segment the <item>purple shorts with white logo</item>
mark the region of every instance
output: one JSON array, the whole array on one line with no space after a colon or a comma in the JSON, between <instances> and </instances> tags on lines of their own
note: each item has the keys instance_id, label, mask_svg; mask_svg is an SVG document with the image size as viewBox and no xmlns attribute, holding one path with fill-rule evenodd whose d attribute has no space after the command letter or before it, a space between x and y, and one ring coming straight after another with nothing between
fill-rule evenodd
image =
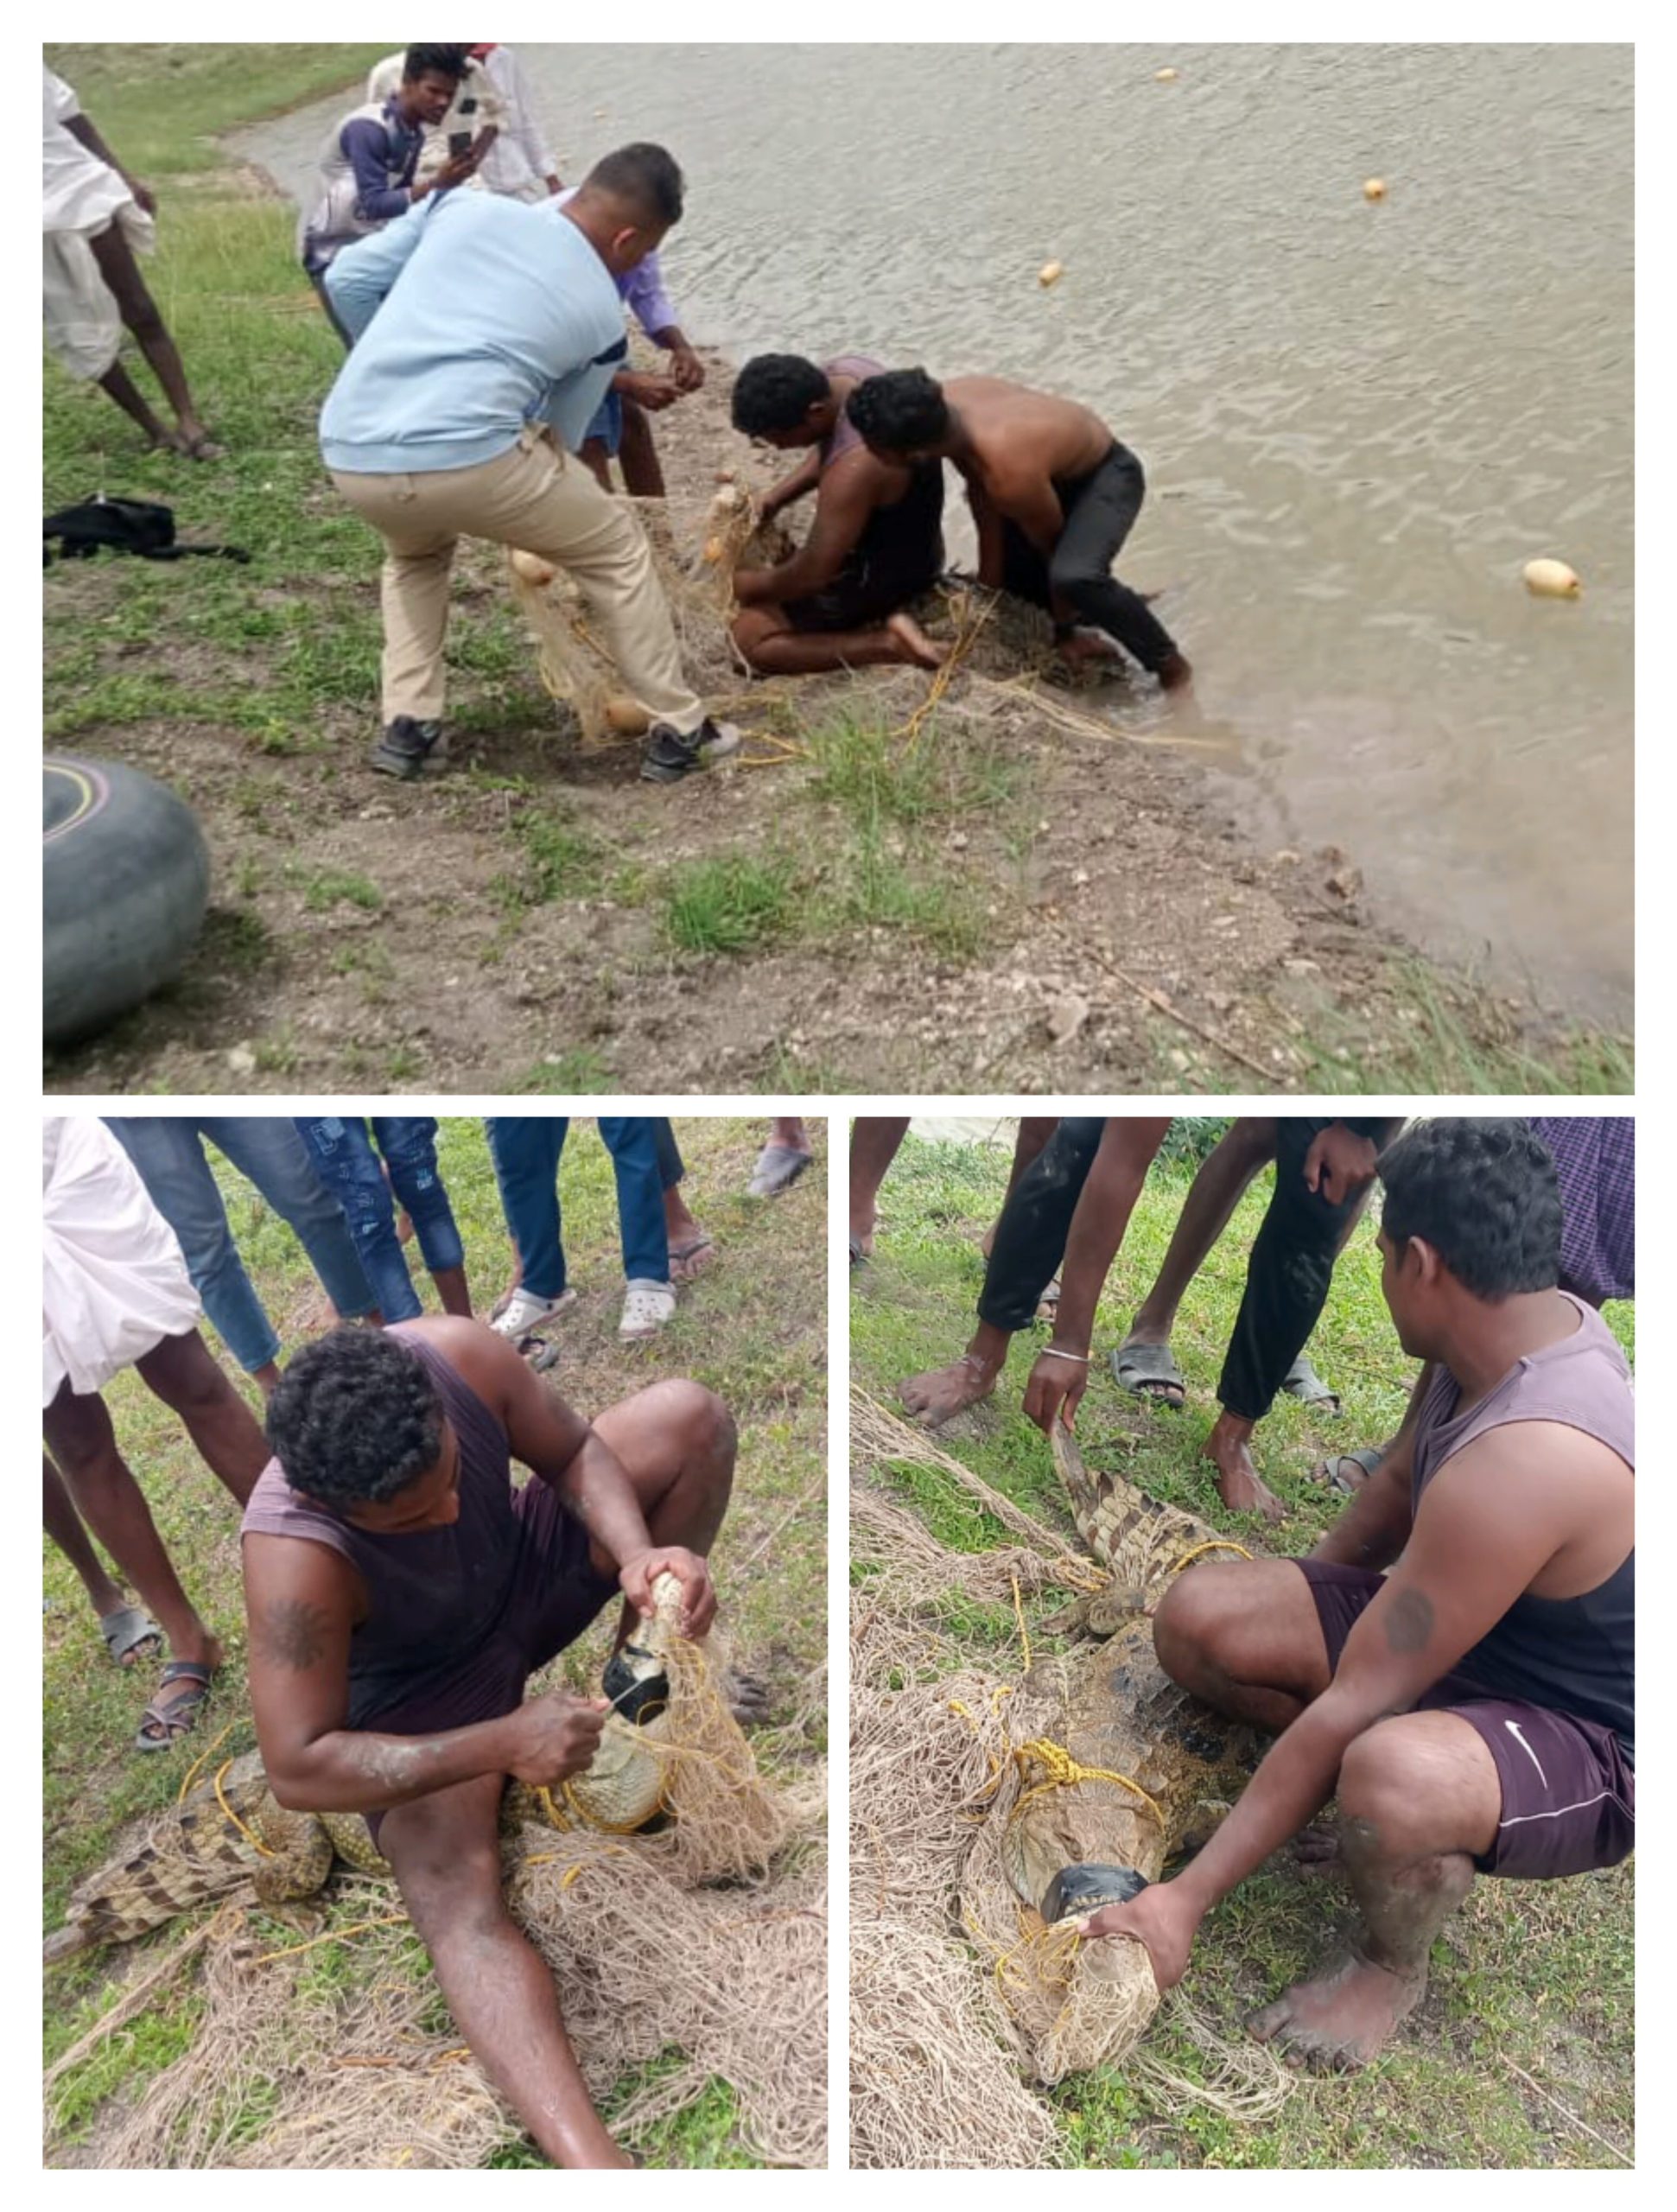
<instances>
[{"instance_id":1,"label":"purple shorts with white logo","mask_svg":"<svg viewBox=\"0 0 1677 2212\"><path fill-rule=\"evenodd\" d=\"M1500 1696L1459 1673L1444 1675L1416 1701L1416 1711L1449 1710L1472 1726L1486 1745L1501 1779L1502 1809L1494 1845L1474 1862L1482 1873L1524 1879L1556 1878L1618 1864L1634 1847L1635 1772L1614 1730L1590 1719ZM1385 1576L1373 1570L1308 1559L1295 1560L1311 1587L1333 1672L1356 1618L1384 1586Z\"/></svg>"}]
</instances>

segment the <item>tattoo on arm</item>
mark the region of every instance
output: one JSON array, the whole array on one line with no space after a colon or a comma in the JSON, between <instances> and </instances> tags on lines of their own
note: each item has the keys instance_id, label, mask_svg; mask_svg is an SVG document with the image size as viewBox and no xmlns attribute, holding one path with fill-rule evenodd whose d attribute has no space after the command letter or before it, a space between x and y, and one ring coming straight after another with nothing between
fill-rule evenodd
<instances>
[{"instance_id":1,"label":"tattoo on arm","mask_svg":"<svg viewBox=\"0 0 1677 2212\"><path fill-rule=\"evenodd\" d=\"M1386 1632L1388 1647L1395 1654L1413 1654L1424 1649L1432 1635L1434 1619L1433 1605L1422 1590L1412 1586L1399 1592L1386 1618Z\"/></svg>"},{"instance_id":2,"label":"tattoo on arm","mask_svg":"<svg viewBox=\"0 0 1677 2212\"><path fill-rule=\"evenodd\" d=\"M305 1671L318 1662L324 1651L327 1617L324 1608L302 1600L283 1599L271 1602L264 1611L256 1633L261 1656L270 1663L295 1671Z\"/></svg>"}]
</instances>

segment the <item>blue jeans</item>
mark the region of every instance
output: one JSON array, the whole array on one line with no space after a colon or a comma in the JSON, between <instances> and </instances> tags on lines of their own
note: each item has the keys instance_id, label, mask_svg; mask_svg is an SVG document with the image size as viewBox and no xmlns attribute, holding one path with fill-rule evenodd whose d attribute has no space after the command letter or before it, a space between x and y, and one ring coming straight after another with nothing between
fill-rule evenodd
<instances>
[{"instance_id":1,"label":"blue jeans","mask_svg":"<svg viewBox=\"0 0 1677 2212\"><path fill-rule=\"evenodd\" d=\"M486 1128L505 1217L519 1255L522 1285L535 1296L552 1300L568 1287L556 1176L569 1125L569 1117L486 1117ZM665 1283L670 1276L656 1122L648 1117L601 1117L597 1126L613 1160L625 1273L626 1280Z\"/></svg>"},{"instance_id":2,"label":"blue jeans","mask_svg":"<svg viewBox=\"0 0 1677 2212\"><path fill-rule=\"evenodd\" d=\"M341 1204L378 1308L387 1322L413 1319L422 1311L397 1236L392 1190L412 1220L427 1268L433 1274L463 1266L464 1249L437 1166L435 1143L438 1124L430 1117L375 1116L369 1124L360 1117L299 1117L296 1125L321 1176ZM389 1169L389 1184L379 1164L379 1152Z\"/></svg>"},{"instance_id":3,"label":"blue jeans","mask_svg":"<svg viewBox=\"0 0 1677 2212\"><path fill-rule=\"evenodd\" d=\"M349 1319L367 1314L377 1304L340 1205L320 1180L295 1128L285 1117L107 1117L107 1125L129 1154L150 1197L179 1239L191 1278L216 1329L245 1372L254 1372L276 1358L281 1343L237 1252L224 1204L202 1143L207 1137L295 1233L337 1312Z\"/></svg>"}]
</instances>

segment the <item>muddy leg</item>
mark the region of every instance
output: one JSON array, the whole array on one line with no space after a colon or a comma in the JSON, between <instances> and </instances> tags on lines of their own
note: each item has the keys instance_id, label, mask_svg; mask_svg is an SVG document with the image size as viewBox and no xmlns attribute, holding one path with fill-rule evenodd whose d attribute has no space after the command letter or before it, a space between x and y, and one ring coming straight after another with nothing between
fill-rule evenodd
<instances>
[{"instance_id":1,"label":"muddy leg","mask_svg":"<svg viewBox=\"0 0 1677 2212\"><path fill-rule=\"evenodd\" d=\"M1475 1727L1456 1713L1408 1713L1377 1724L1353 1743L1340 1771L1341 1853L1363 1918L1350 1947L1312 1980L1296 1985L1248 2022L1258 2039L1276 2044L1291 2064L1330 2069L1360 2068L1375 2057L1425 1992L1431 1943L1471 1885L1474 1858L1491 1848L1501 1812L1501 1788L1494 1761Z\"/></svg>"}]
</instances>

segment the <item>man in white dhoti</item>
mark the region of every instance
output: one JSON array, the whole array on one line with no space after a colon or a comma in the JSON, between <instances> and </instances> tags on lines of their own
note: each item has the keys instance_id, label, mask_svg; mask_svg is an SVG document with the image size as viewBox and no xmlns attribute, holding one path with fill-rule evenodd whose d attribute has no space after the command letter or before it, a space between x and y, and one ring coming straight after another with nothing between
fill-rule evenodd
<instances>
[{"instance_id":1,"label":"man in white dhoti","mask_svg":"<svg viewBox=\"0 0 1677 2212\"><path fill-rule=\"evenodd\" d=\"M43 1122L43 1428L46 1443L79 1513L136 1591L167 1642L170 1657L134 1742L139 1751L164 1751L194 1725L224 1652L181 1587L135 1476L122 1456L100 1391L124 1367L133 1364L153 1393L179 1415L205 1461L242 1508L270 1455L263 1431L206 1346L196 1327L200 1308L174 1233L154 1206L125 1152L98 1118L48 1116Z\"/></svg>"},{"instance_id":2,"label":"man in white dhoti","mask_svg":"<svg viewBox=\"0 0 1677 2212\"><path fill-rule=\"evenodd\" d=\"M72 88L43 67L43 310L48 350L72 376L97 382L145 434L148 442L202 461L222 454L197 412L176 346L140 273L136 252L152 250L154 196L125 172L84 113ZM177 422L171 430L153 409L118 359L124 326L131 333L162 386Z\"/></svg>"}]
</instances>

